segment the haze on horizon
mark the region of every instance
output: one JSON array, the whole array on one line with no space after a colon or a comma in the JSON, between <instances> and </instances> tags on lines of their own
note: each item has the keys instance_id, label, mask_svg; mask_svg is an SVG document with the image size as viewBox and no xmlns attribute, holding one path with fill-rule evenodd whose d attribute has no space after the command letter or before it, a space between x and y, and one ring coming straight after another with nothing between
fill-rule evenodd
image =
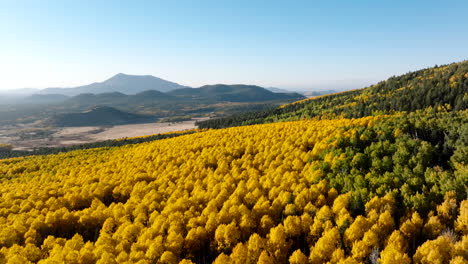
<instances>
[{"instance_id":1,"label":"haze on horizon","mask_svg":"<svg viewBox=\"0 0 468 264\"><path fill-rule=\"evenodd\" d=\"M467 59L468 35L464 33L468 24L468 1L393 1L386 3L371 1L352 1L331 3L327 1L231 1L117 1L25 0L25 1L0 1L0 90L23 88L69 87L103 81L120 72L138 75L151 75L192 87L217 83L240 83L300 90L346 89L360 88L408 71Z\"/></svg>"}]
</instances>

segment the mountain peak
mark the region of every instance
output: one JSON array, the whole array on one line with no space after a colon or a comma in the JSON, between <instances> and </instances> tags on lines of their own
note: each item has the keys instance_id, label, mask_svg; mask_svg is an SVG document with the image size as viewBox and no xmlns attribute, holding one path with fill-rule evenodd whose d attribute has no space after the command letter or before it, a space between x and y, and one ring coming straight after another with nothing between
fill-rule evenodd
<instances>
[{"instance_id":1,"label":"mountain peak","mask_svg":"<svg viewBox=\"0 0 468 264\"><path fill-rule=\"evenodd\" d=\"M138 93L149 90L154 90L164 92L187 87L150 75L131 75L123 73L119 73L104 81L77 87L64 89L64 88L43 89L40 93L43 94L65 94L63 95L73 96L84 93L101 94L101 93L118 92L129 95Z\"/></svg>"}]
</instances>

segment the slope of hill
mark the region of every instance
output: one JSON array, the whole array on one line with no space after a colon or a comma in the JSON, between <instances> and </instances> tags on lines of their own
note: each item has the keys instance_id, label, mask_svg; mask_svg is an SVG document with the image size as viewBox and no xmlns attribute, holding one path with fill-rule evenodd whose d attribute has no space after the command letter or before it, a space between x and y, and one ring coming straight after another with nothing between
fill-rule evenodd
<instances>
[{"instance_id":1,"label":"slope of hill","mask_svg":"<svg viewBox=\"0 0 468 264\"><path fill-rule=\"evenodd\" d=\"M413 111L428 108L444 108L456 110L466 109L468 105L468 61L421 70L396 77L392 77L387 80L364 89L349 91L308 99L283 106L278 108L265 111L234 116L216 120L209 120L198 124L203 128L216 128L270 122L282 120L294 120L324 115L332 116L359 117L378 114L391 113L397 111Z\"/></svg>"},{"instance_id":2,"label":"slope of hill","mask_svg":"<svg viewBox=\"0 0 468 264\"><path fill-rule=\"evenodd\" d=\"M278 100L290 99L305 98L301 95L296 93L274 93L262 87L250 85L231 85L218 84L214 85L208 85L197 88L191 88L179 89L168 92L168 94L182 98L189 98L195 100L205 100L221 102L225 101L230 102L254 102Z\"/></svg>"},{"instance_id":3,"label":"slope of hill","mask_svg":"<svg viewBox=\"0 0 468 264\"><path fill-rule=\"evenodd\" d=\"M64 103L70 105L75 105L83 107L87 107L95 105L117 106L128 105L142 104L146 103L155 104L159 103L164 100L165 101L170 100L174 101L176 98L161 92L154 90L149 90L138 93L134 95L128 95L118 92L107 93L97 94L82 94L72 97Z\"/></svg>"},{"instance_id":4,"label":"slope of hill","mask_svg":"<svg viewBox=\"0 0 468 264\"><path fill-rule=\"evenodd\" d=\"M135 94L149 90L155 90L165 92L186 87L176 83L168 81L149 75L129 75L120 73L103 82L98 82L87 85L71 88L50 88L44 89L38 92L40 94L61 94L69 96L73 96L85 93L102 94L100 93L118 92L126 94Z\"/></svg>"},{"instance_id":5,"label":"slope of hill","mask_svg":"<svg viewBox=\"0 0 468 264\"><path fill-rule=\"evenodd\" d=\"M0 161L0 262L5 263L66 263L78 260L83 263L275 263L395 263L396 258L401 263L466 263L468 231L468 201L466 197L468 115L467 111L458 113L412 114L405 116L368 117L356 119L312 120L240 127L202 132L175 138L113 148L84 150L55 155L20 158ZM451 140L438 142L440 134Z\"/></svg>"},{"instance_id":6,"label":"slope of hill","mask_svg":"<svg viewBox=\"0 0 468 264\"><path fill-rule=\"evenodd\" d=\"M48 123L61 127L90 126L97 126L114 125L134 123L148 122L152 122L156 121L154 117L147 116L124 112L111 107L99 106L84 112L78 113L73 113L61 114L50 119Z\"/></svg>"}]
</instances>

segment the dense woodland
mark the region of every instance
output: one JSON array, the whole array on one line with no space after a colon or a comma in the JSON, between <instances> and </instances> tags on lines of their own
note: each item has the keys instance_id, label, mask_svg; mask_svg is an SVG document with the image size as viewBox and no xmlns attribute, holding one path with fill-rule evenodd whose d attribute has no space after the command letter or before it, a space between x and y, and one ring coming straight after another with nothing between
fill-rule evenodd
<instances>
[{"instance_id":1,"label":"dense woodland","mask_svg":"<svg viewBox=\"0 0 468 264\"><path fill-rule=\"evenodd\" d=\"M438 102L397 113L374 112L368 116L353 118L344 110L350 102L342 102L342 108L334 101L328 110L321 104L323 114L312 119L195 131L175 137L121 146L86 149L51 155L32 156L0 160L0 263L224 263L397 263L401 264L422 263L460 264L468 262L468 112L464 99L458 104L459 93ZM284 106L283 110L309 103L313 110L315 101L328 99L315 99ZM439 79L441 74L455 64L435 69L431 78ZM382 89L378 93L398 95L403 88ZM299 107L297 112L285 112L278 120L297 117L293 115L305 109ZM428 69L415 74L411 82ZM466 88L459 91L466 98Z\"/></svg>"},{"instance_id":2,"label":"dense woodland","mask_svg":"<svg viewBox=\"0 0 468 264\"><path fill-rule=\"evenodd\" d=\"M468 61L421 70L396 77L392 77L387 80L367 88L317 97L305 100L275 108L260 111L234 115L229 117L198 122L199 128L217 128L284 121L298 120L303 118L320 117L330 118L339 116L350 118L362 117L372 115L391 114L398 111L412 111L421 110L431 107L436 110L440 108L450 110L462 110L468 108Z\"/></svg>"}]
</instances>

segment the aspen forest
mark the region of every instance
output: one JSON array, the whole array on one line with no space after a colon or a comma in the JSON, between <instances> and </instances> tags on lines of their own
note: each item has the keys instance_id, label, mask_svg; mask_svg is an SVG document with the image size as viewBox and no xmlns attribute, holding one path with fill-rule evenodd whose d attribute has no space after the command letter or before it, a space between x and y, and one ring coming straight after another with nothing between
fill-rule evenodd
<instances>
[{"instance_id":1,"label":"aspen forest","mask_svg":"<svg viewBox=\"0 0 468 264\"><path fill-rule=\"evenodd\" d=\"M210 130L156 141L118 147L81 150L58 154L0 160L0 261L4 263L289 263L466 263L468 243L467 157L468 143L467 112L431 111L353 119L308 120Z\"/></svg>"}]
</instances>

